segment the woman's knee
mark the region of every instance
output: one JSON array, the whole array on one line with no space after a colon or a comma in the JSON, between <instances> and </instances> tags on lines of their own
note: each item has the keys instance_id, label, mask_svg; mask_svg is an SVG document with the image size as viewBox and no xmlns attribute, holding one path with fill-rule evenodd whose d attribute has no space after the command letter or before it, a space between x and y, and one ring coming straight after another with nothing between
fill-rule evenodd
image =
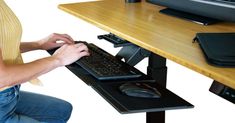
<instances>
[{"instance_id":1,"label":"woman's knee","mask_svg":"<svg viewBox=\"0 0 235 123\"><path fill-rule=\"evenodd\" d=\"M60 107L62 107L58 109L62 111L58 111L63 114L60 115L61 117L64 121L68 121L71 115L73 108L72 104L68 102L63 100L63 103L62 101Z\"/></svg>"},{"instance_id":2,"label":"woman's knee","mask_svg":"<svg viewBox=\"0 0 235 123\"><path fill-rule=\"evenodd\" d=\"M30 108L35 110L30 111L30 115L29 113L28 115L40 121L49 121L53 123L58 120L59 121L54 123L66 122L70 118L72 111L73 108L71 104L68 102L64 100L49 96L38 94L31 93L27 92L21 92L21 98L18 104L18 108L17 109L18 113L26 114L24 113L26 112L22 112L22 110Z\"/></svg>"}]
</instances>

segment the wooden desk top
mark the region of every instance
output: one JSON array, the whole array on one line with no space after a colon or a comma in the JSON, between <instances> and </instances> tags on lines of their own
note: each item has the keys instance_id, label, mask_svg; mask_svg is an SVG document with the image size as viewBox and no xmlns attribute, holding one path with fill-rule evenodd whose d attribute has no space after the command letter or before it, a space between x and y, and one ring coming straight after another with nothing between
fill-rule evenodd
<instances>
[{"instance_id":1,"label":"wooden desk top","mask_svg":"<svg viewBox=\"0 0 235 123\"><path fill-rule=\"evenodd\" d=\"M125 3L124 0L106 0L104 1L87 2L79 3L63 4L59 5L59 8L73 15L93 24L102 29L128 40L133 43L164 57L209 77L235 89L235 68L221 68L212 66L207 64L201 51L197 43L192 43L192 40L197 32L235 32L235 23L221 23L213 25L208 26L204 26L176 18L164 15L157 12L164 7L162 7L150 4L145 2L137 3Z\"/></svg>"}]
</instances>

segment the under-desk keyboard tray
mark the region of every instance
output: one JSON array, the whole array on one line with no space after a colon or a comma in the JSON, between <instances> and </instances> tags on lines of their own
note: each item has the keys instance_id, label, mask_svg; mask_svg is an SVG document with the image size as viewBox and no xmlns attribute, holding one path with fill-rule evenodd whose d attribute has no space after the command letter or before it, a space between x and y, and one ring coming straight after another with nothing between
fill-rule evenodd
<instances>
[{"instance_id":1,"label":"under-desk keyboard tray","mask_svg":"<svg viewBox=\"0 0 235 123\"><path fill-rule=\"evenodd\" d=\"M169 110L176 109L180 109L191 108L194 106L193 105L183 99L170 91L169 90L158 85L152 79L145 75L145 76L138 78L129 79L125 80L110 80L102 81L97 79L84 69L80 66L77 64L73 63L73 64L66 66L66 67L78 77L83 80L86 84L90 86L119 112L124 114L128 113L147 112L153 112ZM151 86L152 86L156 87L161 94L161 98L151 98L153 99L145 98L131 97L123 94L119 89L119 86L123 84L130 82L144 82ZM54 52L48 51L51 55Z\"/></svg>"}]
</instances>

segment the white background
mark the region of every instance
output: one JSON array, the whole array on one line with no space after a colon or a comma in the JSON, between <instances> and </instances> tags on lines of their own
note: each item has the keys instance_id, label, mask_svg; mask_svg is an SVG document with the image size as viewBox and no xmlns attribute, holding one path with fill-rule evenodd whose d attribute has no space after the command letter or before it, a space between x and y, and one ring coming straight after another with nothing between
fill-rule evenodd
<instances>
[{"instance_id":1,"label":"white background","mask_svg":"<svg viewBox=\"0 0 235 123\"><path fill-rule=\"evenodd\" d=\"M31 85L27 83L22 85L22 90L30 91L54 96L71 102L74 108L69 123L126 123L145 123L145 113L129 114L124 115L120 114L89 86L88 86L64 67L61 67L39 77L43 82L44 86L40 87ZM84 40L89 42L93 42L104 49L113 54L115 54L119 49L114 49L111 44L104 41L97 40L96 36L100 34L105 34L106 32L90 24L64 12L58 9L57 5L61 3L78 2L82 2L82 0L5 0L19 18L23 27L23 34L22 41L31 41L38 40L54 32L61 33L66 33L72 36L76 40ZM168 69L167 88L191 103L196 106L192 109L174 110L166 111L166 123L203 123L207 122L212 123L234 123L234 119L235 105L213 94L208 91L212 80L204 76L175 63L169 60L167 62ZM35 51L23 54L25 62L29 62L36 59L49 56L47 52L43 51ZM136 66L136 67L146 73L147 59L144 60Z\"/></svg>"}]
</instances>

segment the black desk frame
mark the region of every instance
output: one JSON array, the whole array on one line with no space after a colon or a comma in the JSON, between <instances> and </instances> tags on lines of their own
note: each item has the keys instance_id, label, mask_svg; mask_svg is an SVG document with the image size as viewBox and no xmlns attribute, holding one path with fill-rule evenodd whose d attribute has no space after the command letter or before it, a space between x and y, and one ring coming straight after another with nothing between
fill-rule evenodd
<instances>
[{"instance_id":1,"label":"black desk frame","mask_svg":"<svg viewBox=\"0 0 235 123\"><path fill-rule=\"evenodd\" d=\"M162 87L166 87L167 73L166 60L165 58L160 56L153 53L151 53L151 55L149 57L149 61L147 70L147 74L154 78L158 84L162 86ZM165 123L165 111L160 111L162 112L147 112L146 115L146 123L156 123L154 122L158 121L158 123Z\"/></svg>"}]
</instances>

